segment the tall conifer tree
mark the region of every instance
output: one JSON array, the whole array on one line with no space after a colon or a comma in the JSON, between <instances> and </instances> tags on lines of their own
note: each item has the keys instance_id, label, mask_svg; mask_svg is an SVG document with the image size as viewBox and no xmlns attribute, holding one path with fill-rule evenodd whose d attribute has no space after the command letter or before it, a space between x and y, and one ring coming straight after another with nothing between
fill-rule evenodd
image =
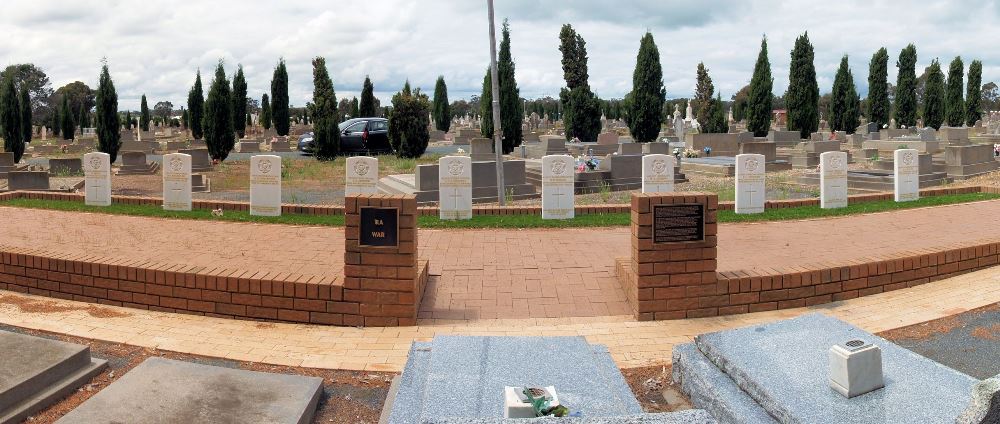
<instances>
[{"instance_id":1,"label":"tall conifer tree","mask_svg":"<svg viewBox=\"0 0 1000 424\"><path fill-rule=\"evenodd\" d=\"M895 99L894 114L897 125L901 126L912 127L916 125L917 115L916 78L915 69L917 58L916 47L912 44L910 44L902 50L897 61L898 72Z\"/></svg>"},{"instance_id":2,"label":"tall conifer tree","mask_svg":"<svg viewBox=\"0 0 1000 424\"><path fill-rule=\"evenodd\" d=\"M205 103L205 107L203 121L205 140L209 153L213 160L224 161L235 146L232 108L232 95L230 83L226 76L223 62L220 60L216 68L215 75L210 87Z\"/></svg>"},{"instance_id":3,"label":"tall conifer tree","mask_svg":"<svg viewBox=\"0 0 1000 424\"><path fill-rule=\"evenodd\" d=\"M376 117L378 113L376 109L374 94L374 88L369 76L366 76L363 86L361 96L359 108L359 113L360 117Z\"/></svg>"},{"instance_id":4,"label":"tall conifer tree","mask_svg":"<svg viewBox=\"0 0 1000 424\"><path fill-rule=\"evenodd\" d=\"M143 131L149 131L149 126L151 119L150 111L147 103L147 99L144 93L141 99L140 114L140 126ZM83 124L82 119L81 120L80 124Z\"/></svg>"},{"instance_id":5,"label":"tall conifer tree","mask_svg":"<svg viewBox=\"0 0 1000 424\"><path fill-rule=\"evenodd\" d=\"M968 75L968 82L967 87L965 115L966 124L971 127L982 118L982 108L981 104L982 98L982 63L978 60L973 60L970 64Z\"/></svg>"},{"instance_id":6,"label":"tall conifer tree","mask_svg":"<svg viewBox=\"0 0 1000 424\"><path fill-rule=\"evenodd\" d=\"M271 112L272 120L278 136L288 136L290 125L288 82L288 76L285 62L282 57L279 61L274 71L271 83Z\"/></svg>"},{"instance_id":7,"label":"tall conifer tree","mask_svg":"<svg viewBox=\"0 0 1000 424\"><path fill-rule=\"evenodd\" d=\"M435 121L435 127L440 131L446 132L450 130L451 120L452 119L446 84L443 76L439 76L436 82L433 103L433 109L432 113Z\"/></svg>"},{"instance_id":8,"label":"tall conifer tree","mask_svg":"<svg viewBox=\"0 0 1000 424\"><path fill-rule=\"evenodd\" d=\"M880 128L889 123L891 109L891 105L889 100L888 81L888 51L883 47L878 50L872 57L869 67L868 87L869 85L867 112L869 122L875 123Z\"/></svg>"},{"instance_id":9,"label":"tall conifer tree","mask_svg":"<svg viewBox=\"0 0 1000 424\"><path fill-rule=\"evenodd\" d=\"M196 80L188 95L189 124L193 139L199 140L203 138L204 134L203 120L204 118L204 98L202 82L200 75L200 70L198 70L196 76Z\"/></svg>"},{"instance_id":10,"label":"tall conifer tree","mask_svg":"<svg viewBox=\"0 0 1000 424\"><path fill-rule=\"evenodd\" d=\"M767 41L766 36L761 43L761 47L750 84L748 98L745 113L748 130L754 133L755 137L763 137L768 135L772 116L773 82L768 56Z\"/></svg>"},{"instance_id":11,"label":"tall conifer tree","mask_svg":"<svg viewBox=\"0 0 1000 424\"><path fill-rule=\"evenodd\" d=\"M232 94L232 107L234 130L239 138L244 138L246 133L247 101L247 84L242 66L238 64L238 69L235 75L232 83L233 87Z\"/></svg>"},{"instance_id":12,"label":"tall conifer tree","mask_svg":"<svg viewBox=\"0 0 1000 424\"><path fill-rule=\"evenodd\" d=\"M799 131L802 138L809 138L811 133L817 131L819 124L819 92L814 63L814 50L807 33L805 33L796 39L791 55L789 87L785 99L787 105L788 129L794 131Z\"/></svg>"},{"instance_id":13,"label":"tall conifer tree","mask_svg":"<svg viewBox=\"0 0 1000 424\"><path fill-rule=\"evenodd\" d=\"M924 125L936 129L940 129L945 119L945 85L944 76L937 59L935 59L927 70L927 80L924 94L923 117Z\"/></svg>"},{"instance_id":14,"label":"tall conifer tree","mask_svg":"<svg viewBox=\"0 0 1000 424\"><path fill-rule=\"evenodd\" d=\"M637 56L637 62L633 75L633 86L631 94L631 100L628 105L629 127L632 135L637 142L648 142L655 141L659 133L663 118L662 112L666 94L663 82L662 68L658 48L651 33L647 32L642 38Z\"/></svg>"},{"instance_id":15,"label":"tall conifer tree","mask_svg":"<svg viewBox=\"0 0 1000 424\"><path fill-rule=\"evenodd\" d=\"M947 82L945 102L945 120L950 127L961 127L965 122L966 108L965 101L963 97L964 83L964 65L961 57L955 57L950 64Z\"/></svg>"},{"instance_id":16,"label":"tall conifer tree","mask_svg":"<svg viewBox=\"0 0 1000 424\"><path fill-rule=\"evenodd\" d=\"M318 160L334 160L339 152L340 142L340 133L337 127L338 123L337 102L334 87L326 66L325 58L317 57L312 61L314 86L313 101L314 136L313 143L313 154Z\"/></svg>"},{"instance_id":17,"label":"tall conifer tree","mask_svg":"<svg viewBox=\"0 0 1000 424\"><path fill-rule=\"evenodd\" d=\"M112 163L116 161L121 144L118 117L118 97L106 63L103 64L96 96L96 130L98 138L98 146L100 151L109 155Z\"/></svg>"}]
</instances>

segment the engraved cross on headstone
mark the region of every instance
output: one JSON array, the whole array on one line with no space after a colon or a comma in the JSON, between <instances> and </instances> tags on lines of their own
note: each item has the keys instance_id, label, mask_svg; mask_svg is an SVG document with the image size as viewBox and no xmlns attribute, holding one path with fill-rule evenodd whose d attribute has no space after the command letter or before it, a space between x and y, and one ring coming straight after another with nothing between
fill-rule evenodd
<instances>
[{"instance_id":1,"label":"engraved cross on headstone","mask_svg":"<svg viewBox=\"0 0 1000 424\"><path fill-rule=\"evenodd\" d=\"M452 194L448 196L454 200L453 204L453 208L458 211L458 199L462 197L460 193L459 195L459 189L457 188L453 188L453 192Z\"/></svg>"}]
</instances>

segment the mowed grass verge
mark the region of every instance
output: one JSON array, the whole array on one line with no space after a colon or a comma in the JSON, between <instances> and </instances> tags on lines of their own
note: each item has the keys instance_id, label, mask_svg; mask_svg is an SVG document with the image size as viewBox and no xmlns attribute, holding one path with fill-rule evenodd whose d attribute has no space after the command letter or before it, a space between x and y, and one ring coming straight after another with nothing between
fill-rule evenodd
<instances>
[{"instance_id":1,"label":"mowed grass verge","mask_svg":"<svg viewBox=\"0 0 1000 424\"><path fill-rule=\"evenodd\" d=\"M107 207L88 206L80 202L55 200L15 199L1 202L0 206L24 208L178 219L212 220L219 221L318 226L344 226L344 215L312 215L286 214L279 217L250 216L249 212L227 211L221 216L214 216L210 210L194 210L189 212L165 211L160 206L115 204ZM854 215L1000 199L1000 194L970 193L925 197L916 201L899 203L890 200L856 204L837 209L822 209L818 206L811 206L777 209L767 209L763 214L739 215L732 211L718 211L718 222L757 222L810 219ZM626 213L579 215L571 220L543 220L537 215L509 215L505 216L479 215L469 220L455 221L443 221L435 216L420 216L417 223L420 228L572 228L626 226L630 224L630 214Z\"/></svg>"}]
</instances>

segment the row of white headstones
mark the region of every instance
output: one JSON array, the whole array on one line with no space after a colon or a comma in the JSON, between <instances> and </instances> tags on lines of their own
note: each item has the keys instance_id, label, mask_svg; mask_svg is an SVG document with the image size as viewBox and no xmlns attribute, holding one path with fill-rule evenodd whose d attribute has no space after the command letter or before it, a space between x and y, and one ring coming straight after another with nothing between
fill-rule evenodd
<instances>
[{"instance_id":1,"label":"row of white headstones","mask_svg":"<svg viewBox=\"0 0 1000 424\"><path fill-rule=\"evenodd\" d=\"M551 155L542 157L542 219L572 219L575 215L575 159L568 155ZM439 159L439 217L443 220L472 219L472 162L469 156L447 156ZM262 216L279 216L281 212L281 158L273 155L254 155L250 161L250 214ZM763 213L765 209L765 156L757 154L736 155L735 212L741 214ZM164 210L187 211L192 210L191 177L191 155L176 153L163 156L163 206ZM827 152L820 155L820 206L825 209L846 207L848 203L847 174L848 159L846 152ZM95 152L84 155L86 205L111 206L111 176L110 155ZM895 202L912 201L919 199L918 150L901 149L894 152L894 182ZM677 160L671 155L651 154L642 157L642 193L668 193L674 191L674 170ZM359 156L346 159L345 195L378 193L378 162L376 158Z\"/></svg>"}]
</instances>

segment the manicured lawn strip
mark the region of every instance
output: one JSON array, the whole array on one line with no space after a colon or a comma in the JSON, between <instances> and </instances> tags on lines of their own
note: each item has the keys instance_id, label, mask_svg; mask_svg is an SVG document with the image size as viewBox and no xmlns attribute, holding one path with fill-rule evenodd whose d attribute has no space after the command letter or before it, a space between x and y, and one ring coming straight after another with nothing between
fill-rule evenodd
<instances>
[{"instance_id":1,"label":"manicured lawn strip","mask_svg":"<svg viewBox=\"0 0 1000 424\"><path fill-rule=\"evenodd\" d=\"M190 219L320 226L344 226L344 215L310 215L288 214L277 217L251 216L248 212L226 211L222 217L213 216L210 210L195 210L188 212L164 211L160 206L115 204L108 207L88 206L81 202L31 199L16 199L0 202L0 206L55 210L180 219ZM837 209L822 209L818 206L812 206L778 209L767 209L763 214L739 215L731 211L718 211L718 222L754 222L794 220L862 214L1000 199L1000 194L970 193L925 197L913 202L897 203L891 200L856 204ZM626 213L579 215L571 220L543 220L537 215L509 215L505 216L479 215L469 220L455 221L443 221L434 216L420 216L417 223L420 228L568 228L626 226L630 224L630 214Z\"/></svg>"},{"instance_id":2,"label":"manicured lawn strip","mask_svg":"<svg viewBox=\"0 0 1000 424\"><path fill-rule=\"evenodd\" d=\"M28 199L14 199L0 202L0 206L6 206L39 209L80 212L179 219L206 220L297 225L326 226L343 226L345 222L344 215L329 215L325 216L292 214L287 214L277 217L250 216L249 212L239 211L225 211L222 217L213 216L211 210L203 209L197 209L190 211L164 211L161 206L151 205L141 205L113 204L107 207L89 206L81 202L54 200Z\"/></svg>"}]
</instances>

